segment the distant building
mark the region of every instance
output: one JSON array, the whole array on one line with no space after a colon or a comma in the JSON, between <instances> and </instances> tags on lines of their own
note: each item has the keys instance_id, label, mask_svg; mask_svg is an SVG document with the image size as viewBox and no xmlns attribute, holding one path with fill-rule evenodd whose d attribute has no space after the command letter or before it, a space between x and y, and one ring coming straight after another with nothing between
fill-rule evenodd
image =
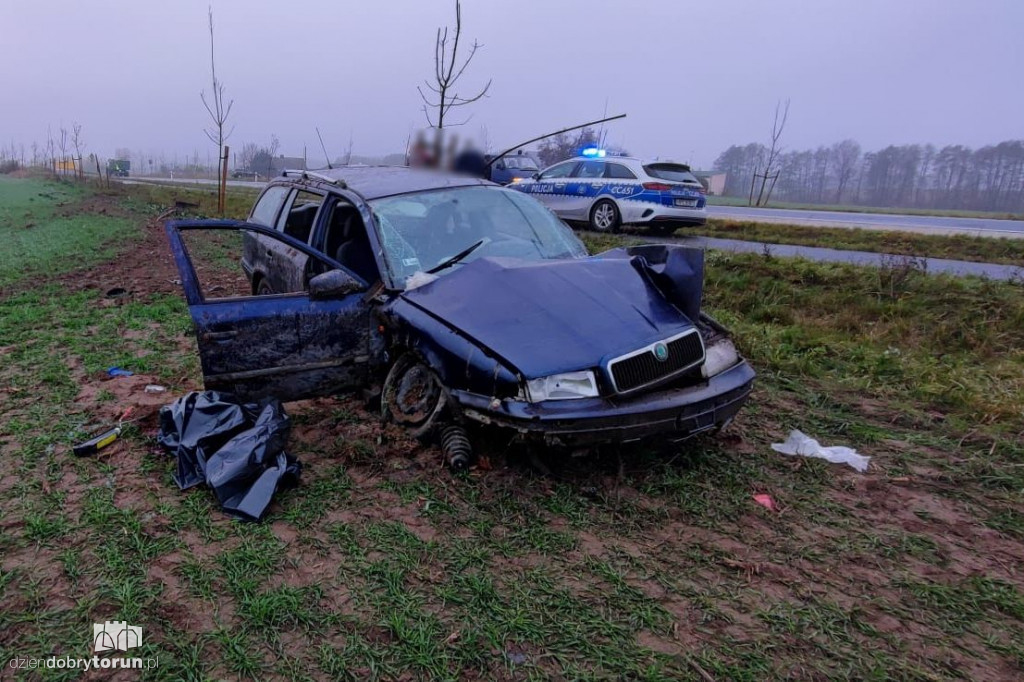
<instances>
[{"instance_id":1,"label":"distant building","mask_svg":"<svg viewBox=\"0 0 1024 682\"><path fill-rule=\"evenodd\" d=\"M306 161L303 157L288 157L281 155L272 159L271 168L271 175L277 175L286 170L307 170Z\"/></svg>"},{"instance_id":2,"label":"distant building","mask_svg":"<svg viewBox=\"0 0 1024 682\"><path fill-rule=\"evenodd\" d=\"M727 174L723 172L711 171L698 171L694 170L693 173L703 185L709 195L720 195L724 194L726 185Z\"/></svg>"},{"instance_id":3,"label":"distant building","mask_svg":"<svg viewBox=\"0 0 1024 682\"><path fill-rule=\"evenodd\" d=\"M236 168L234 172L236 176L251 174L267 177L279 176L284 170L307 170L306 162L303 157L288 157L281 155L272 158L266 151L260 151L253 158L249 167L245 168Z\"/></svg>"}]
</instances>

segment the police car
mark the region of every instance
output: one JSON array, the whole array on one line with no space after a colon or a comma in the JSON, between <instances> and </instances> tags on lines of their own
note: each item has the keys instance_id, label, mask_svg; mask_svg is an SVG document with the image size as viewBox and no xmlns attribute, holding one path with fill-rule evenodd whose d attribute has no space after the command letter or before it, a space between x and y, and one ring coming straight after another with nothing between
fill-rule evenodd
<instances>
[{"instance_id":1,"label":"police car","mask_svg":"<svg viewBox=\"0 0 1024 682\"><path fill-rule=\"evenodd\" d=\"M640 224L648 226L657 234L668 234L680 227L706 224L705 190L686 165L662 161L644 162L636 158L604 156L603 150L588 149L579 157L550 166L532 178L515 181L510 187L529 194L547 206L563 220L588 223L590 229L602 232L614 232L623 224Z\"/></svg>"}]
</instances>

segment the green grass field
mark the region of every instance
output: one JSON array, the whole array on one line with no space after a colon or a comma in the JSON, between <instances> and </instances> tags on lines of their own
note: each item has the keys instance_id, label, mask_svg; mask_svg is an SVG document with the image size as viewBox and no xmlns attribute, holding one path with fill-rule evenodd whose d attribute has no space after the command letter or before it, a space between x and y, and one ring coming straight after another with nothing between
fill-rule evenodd
<instances>
[{"instance_id":1,"label":"green grass field","mask_svg":"<svg viewBox=\"0 0 1024 682\"><path fill-rule=\"evenodd\" d=\"M304 462L303 485L281 494L263 524L242 524L223 516L209 490L179 491L171 478L175 465L154 444L156 404L140 390L149 382L169 386L164 402L201 386L190 323L159 226L151 221L174 198L198 196L209 214L209 196L125 188L106 193L53 183L0 180L0 203L13 217L0 221L0 456L0 658L90 655L91 623L122 619L144 628L143 656L160 659L144 679L731 679L812 678L1013 679L1024 675L1024 297L1021 285L942 277L911 270L858 268L747 254L708 253L705 307L734 330L737 342L760 374L754 397L728 431L669 448L636 446L550 461L554 475L539 476L505 440L484 448L487 466L456 477L442 468L439 454L378 423L358 399L324 399L288 406L294 423L290 450ZM847 444L873 457L868 473L770 451L794 427L831 444ZM120 443L98 457L76 459L69 447L131 406L148 416L131 425ZM105 380L102 370L114 364L136 371L136 377ZM585 236L593 249L608 248L627 238ZM751 500L754 493L770 494L780 510L772 513ZM115 300L104 296L110 286L125 286L131 295ZM6 669L11 678L35 679L39 672ZM46 671L48 680L77 677L68 671Z\"/></svg>"}]
</instances>

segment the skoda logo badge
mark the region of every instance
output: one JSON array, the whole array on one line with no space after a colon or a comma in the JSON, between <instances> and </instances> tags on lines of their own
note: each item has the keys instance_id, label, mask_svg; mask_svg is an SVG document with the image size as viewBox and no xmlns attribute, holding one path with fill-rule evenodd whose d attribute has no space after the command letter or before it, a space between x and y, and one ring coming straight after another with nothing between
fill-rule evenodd
<instances>
[{"instance_id":1,"label":"skoda logo badge","mask_svg":"<svg viewBox=\"0 0 1024 682\"><path fill-rule=\"evenodd\" d=\"M664 362L668 360L669 355L667 347L664 343L658 343L654 346L654 350L653 350L655 358L660 362Z\"/></svg>"}]
</instances>

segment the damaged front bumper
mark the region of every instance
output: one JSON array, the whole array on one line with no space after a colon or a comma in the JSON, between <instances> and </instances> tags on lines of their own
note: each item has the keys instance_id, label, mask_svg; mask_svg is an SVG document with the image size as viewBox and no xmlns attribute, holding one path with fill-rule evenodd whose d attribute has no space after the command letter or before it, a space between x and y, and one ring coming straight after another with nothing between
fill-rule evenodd
<instances>
[{"instance_id":1,"label":"damaged front bumper","mask_svg":"<svg viewBox=\"0 0 1024 682\"><path fill-rule=\"evenodd\" d=\"M496 401L491 398L464 391L453 391L452 396L461 406L463 415L474 421L513 429L525 437L541 439L551 445L578 446L636 441L647 437L658 436L674 440L683 439L727 424L742 406L751 392L756 372L743 360L715 376L692 386L667 388L620 400L607 397L552 401L533 404L515 400Z\"/></svg>"}]
</instances>

